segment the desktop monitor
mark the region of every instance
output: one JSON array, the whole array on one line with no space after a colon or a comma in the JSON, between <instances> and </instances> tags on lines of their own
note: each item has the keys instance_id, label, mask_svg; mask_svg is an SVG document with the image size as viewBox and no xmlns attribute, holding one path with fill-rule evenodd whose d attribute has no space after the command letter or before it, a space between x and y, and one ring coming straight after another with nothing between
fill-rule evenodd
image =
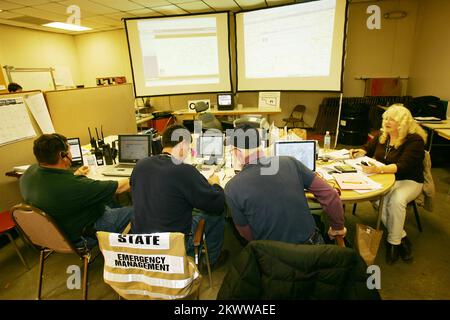
<instances>
[{"instance_id":1,"label":"desktop monitor","mask_svg":"<svg viewBox=\"0 0 450 320\"><path fill-rule=\"evenodd\" d=\"M300 141L278 141L274 143L275 153L276 156L291 156L295 158L304 164L308 168L313 171L315 171L316 150L316 144L314 140L304 140Z\"/></svg>"},{"instance_id":2,"label":"desktop monitor","mask_svg":"<svg viewBox=\"0 0 450 320\"><path fill-rule=\"evenodd\" d=\"M118 135L119 147L119 163L135 163L142 159L151 155L151 150L152 134L146 134L144 135Z\"/></svg>"},{"instance_id":3,"label":"desktop monitor","mask_svg":"<svg viewBox=\"0 0 450 320\"><path fill-rule=\"evenodd\" d=\"M234 101L233 96L231 93L227 94L229 93L225 94L218 94L217 96L217 100L218 110L233 110L234 108Z\"/></svg>"},{"instance_id":4,"label":"desktop monitor","mask_svg":"<svg viewBox=\"0 0 450 320\"><path fill-rule=\"evenodd\" d=\"M67 142L69 146L72 157L72 162L71 166L74 167L82 166L83 164L83 159L80 141L79 138L69 138L68 137Z\"/></svg>"},{"instance_id":5,"label":"desktop monitor","mask_svg":"<svg viewBox=\"0 0 450 320\"><path fill-rule=\"evenodd\" d=\"M202 157L213 157L218 158L223 157L224 141L223 135L217 135L209 136L207 135L203 135L199 137L199 155Z\"/></svg>"}]
</instances>

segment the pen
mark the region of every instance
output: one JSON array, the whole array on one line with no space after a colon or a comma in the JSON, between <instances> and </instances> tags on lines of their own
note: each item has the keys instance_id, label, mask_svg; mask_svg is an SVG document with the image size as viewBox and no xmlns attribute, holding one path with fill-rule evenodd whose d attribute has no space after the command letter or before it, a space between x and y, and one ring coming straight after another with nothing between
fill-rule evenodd
<instances>
[{"instance_id":1,"label":"pen","mask_svg":"<svg viewBox=\"0 0 450 320\"><path fill-rule=\"evenodd\" d=\"M351 184L363 184L366 182L358 181L342 181L342 183Z\"/></svg>"}]
</instances>

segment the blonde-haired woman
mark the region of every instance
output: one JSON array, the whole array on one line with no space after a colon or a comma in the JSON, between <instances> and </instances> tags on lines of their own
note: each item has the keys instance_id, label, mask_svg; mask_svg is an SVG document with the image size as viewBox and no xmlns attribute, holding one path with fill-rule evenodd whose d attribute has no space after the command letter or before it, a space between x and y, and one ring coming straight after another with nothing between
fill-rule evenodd
<instances>
[{"instance_id":1,"label":"blonde-haired woman","mask_svg":"<svg viewBox=\"0 0 450 320\"><path fill-rule=\"evenodd\" d=\"M401 104L394 104L384 112L383 117L381 133L360 149L351 149L350 154L355 157L367 155L385 164L381 166L363 166L363 171L367 173L395 173L396 182L384 199L382 214L382 221L388 230L387 241L387 262L391 264L398 260L399 254L404 261L412 261L411 245L404 230L404 226L407 204L416 198L421 192L424 180L423 171L424 148L426 141L426 133L413 118L409 110Z\"/></svg>"}]
</instances>

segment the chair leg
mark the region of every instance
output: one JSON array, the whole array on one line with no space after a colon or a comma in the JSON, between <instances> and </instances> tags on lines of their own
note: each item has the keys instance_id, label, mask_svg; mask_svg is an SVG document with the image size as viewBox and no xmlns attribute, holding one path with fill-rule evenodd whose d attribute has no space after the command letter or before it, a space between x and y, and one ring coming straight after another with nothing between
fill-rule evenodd
<instances>
[{"instance_id":1,"label":"chair leg","mask_svg":"<svg viewBox=\"0 0 450 320\"><path fill-rule=\"evenodd\" d=\"M84 269L82 289L83 291L83 300L87 300L87 295L88 287L87 289L88 283L88 276L89 260L89 256L84 255L86 256L82 257L84 258Z\"/></svg>"},{"instance_id":2,"label":"chair leg","mask_svg":"<svg viewBox=\"0 0 450 320\"><path fill-rule=\"evenodd\" d=\"M420 218L418 211L417 205L416 205L415 201L412 201L412 204L414 212L417 225L420 232L422 232L422 228Z\"/></svg>"},{"instance_id":3,"label":"chair leg","mask_svg":"<svg viewBox=\"0 0 450 320\"><path fill-rule=\"evenodd\" d=\"M357 205L356 203L353 204L352 215L355 215L356 211Z\"/></svg>"},{"instance_id":4,"label":"chair leg","mask_svg":"<svg viewBox=\"0 0 450 320\"><path fill-rule=\"evenodd\" d=\"M38 285L37 300L40 300L41 298L42 281L44 264L45 256L45 250L42 249L40 252L39 268L38 275Z\"/></svg>"},{"instance_id":5,"label":"chair leg","mask_svg":"<svg viewBox=\"0 0 450 320\"><path fill-rule=\"evenodd\" d=\"M212 275L210 262L208 250L205 238L203 240L203 247L204 247L206 263L208 272L209 282L209 286L211 289L212 285Z\"/></svg>"},{"instance_id":6,"label":"chair leg","mask_svg":"<svg viewBox=\"0 0 450 320\"><path fill-rule=\"evenodd\" d=\"M13 238L9 232L6 232L6 234L13 246L14 246L15 250L17 253L22 262L29 271L30 269L26 262Z\"/></svg>"}]
</instances>

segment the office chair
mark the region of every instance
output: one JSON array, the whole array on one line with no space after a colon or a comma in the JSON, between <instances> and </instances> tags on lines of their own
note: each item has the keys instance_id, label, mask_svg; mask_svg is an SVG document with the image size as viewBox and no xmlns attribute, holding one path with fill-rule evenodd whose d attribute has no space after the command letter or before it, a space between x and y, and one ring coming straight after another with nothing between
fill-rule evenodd
<instances>
[{"instance_id":1,"label":"office chair","mask_svg":"<svg viewBox=\"0 0 450 320\"><path fill-rule=\"evenodd\" d=\"M303 117L306 110L306 106L302 105L296 105L293 109L289 117L281 119L285 122L285 126L288 126L289 122L292 126L294 128L296 123L300 123L300 128L309 128L310 126L304 121Z\"/></svg>"},{"instance_id":2,"label":"office chair","mask_svg":"<svg viewBox=\"0 0 450 320\"><path fill-rule=\"evenodd\" d=\"M268 300L303 299L307 300L330 299L381 299L377 291L368 289L367 282L366 264L354 249L341 247L334 245L317 245L295 244L269 240L257 240L249 243L233 261L224 279L217 296L217 300L236 300L243 299Z\"/></svg>"},{"instance_id":3,"label":"office chair","mask_svg":"<svg viewBox=\"0 0 450 320\"><path fill-rule=\"evenodd\" d=\"M82 285L82 296L85 301L87 298L87 293L88 269L91 258L91 250L86 248L76 248L72 242L65 236L51 217L38 208L23 204L18 204L11 209L11 214L13 219L17 226L29 242L35 246L40 252L37 299L41 299L43 273L45 260L54 252L62 253L75 254L79 256L84 262L84 271Z\"/></svg>"},{"instance_id":4,"label":"office chair","mask_svg":"<svg viewBox=\"0 0 450 320\"><path fill-rule=\"evenodd\" d=\"M208 104L202 101L195 103L195 109L198 115L198 120L202 122L202 130L204 131L210 129L216 129L222 131L223 131L222 125L221 123L212 113L208 112L209 108Z\"/></svg>"},{"instance_id":5,"label":"office chair","mask_svg":"<svg viewBox=\"0 0 450 320\"><path fill-rule=\"evenodd\" d=\"M100 248L105 258L104 273L104 280L123 298L141 300L148 299L153 300L186 299L197 296L201 278L198 266L202 254L204 253L208 270L210 288L212 284L211 268L209 262L208 250L206 246L204 232L205 222L202 218L198 223L194 238L194 247L195 255L194 259L186 255L185 242L185 235L177 232L172 233L134 234L122 234L103 232L97 232ZM138 263L132 263L130 257L139 257Z\"/></svg>"},{"instance_id":6,"label":"office chair","mask_svg":"<svg viewBox=\"0 0 450 320\"><path fill-rule=\"evenodd\" d=\"M13 238L11 234L10 233L16 226L8 211L3 211L5 212L0 212L0 235L5 234L8 238L12 244L17 254L24 265L28 270L30 269L25 260Z\"/></svg>"},{"instance_id":7,"label":"office chair","mask_svg":"<svg viewBox=\"0 0 450 320\"><path fill-rule=\"evenodd\" d=\"M234 120L233 124L235 128L240 125L246 124L249 125L254 128L268 130L270 126L266 118L261 115L245 115L241 117Z\"/></svg>"}]
</instances>

